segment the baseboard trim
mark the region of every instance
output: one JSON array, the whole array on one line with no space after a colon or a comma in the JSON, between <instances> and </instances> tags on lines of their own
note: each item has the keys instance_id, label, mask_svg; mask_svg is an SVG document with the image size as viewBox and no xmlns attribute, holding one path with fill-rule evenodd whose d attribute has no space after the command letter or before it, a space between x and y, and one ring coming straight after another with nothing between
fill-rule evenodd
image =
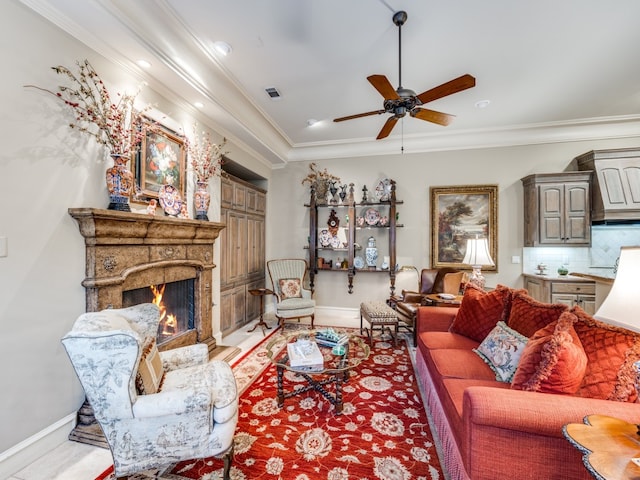
<instances>
[{"instance_id":1,"label":"baseboard trim","mask_svg":"<svg viewBox=\"0 0 640 480\"><path fill-rule=\"evenodd\" d=\"M70 432L74 427L76 422L76 413L74 412L5 451L0 453L0 479L5 479L10 477L67 440Z\"/></svg>"}]
</instances>

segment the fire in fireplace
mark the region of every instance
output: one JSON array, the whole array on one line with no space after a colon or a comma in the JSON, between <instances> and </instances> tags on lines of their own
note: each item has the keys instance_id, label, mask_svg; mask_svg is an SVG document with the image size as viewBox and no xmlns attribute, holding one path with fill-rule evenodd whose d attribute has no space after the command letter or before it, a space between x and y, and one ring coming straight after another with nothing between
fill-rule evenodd
<instances>
[{"instance_id":1,"label":"fire in fireplace","mask_svg":"<svg viewBox=\"0 0 640 480\"><path fill-rule=\"evenodd\" d=\"M161 316L157 337L157 342L159 346L172 338L195 328L194 314L195 316L194 279L188 279L164 284L130 290L123 292L123 306L127 307L141 303L154 303L159 307Z\"/></svg>"}]
</instances>

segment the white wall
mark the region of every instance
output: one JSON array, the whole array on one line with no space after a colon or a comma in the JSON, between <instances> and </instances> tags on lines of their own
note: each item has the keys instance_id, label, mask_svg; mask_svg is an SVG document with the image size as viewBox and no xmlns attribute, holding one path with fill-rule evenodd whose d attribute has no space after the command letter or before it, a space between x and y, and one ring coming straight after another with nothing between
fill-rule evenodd
<instances>
[{"instance_id":1,"label":"white wall","mask_svg":"<svg viewBox=\"0 0 640 480\"><path fill-rule=\"evenodd\" d=\"M107 208L108 202L104 171L110 164L100 160L102 152L90 138L74 133L67 125L69 118L60 102L48 94L24 87L28 83L55 89L62 79L49 67L56 65L74 66L76 60L89 59L111 90L118 91L137 86L143 78L135 78L78 42L15 0L0 1L0 44L2 48L2 74L0 78L0 129L3 141L0 150L0 203L0 237L8 237L8 256L0 259L0 430L0 480L19 468L15 458L38 438L57 430L60 441L68 435L70 422L85 397L60 341L79 314L85 312L85 291L81 284L85 274L84 242L77 225L67 212L70 207ZM182 128L188 136L197 113L178 107L185 104L184 100L163 98L150 88L145 88L140 98L143 103L153 103L160 112L169 112L160 122L174 128ZM268 178L271 168L229 143L226 149L233 160ZM211 221L219 218L219 182L212 182ZM211 130L199 118L200 129ZM42 448L53 448L52 442L43 442ZM219 331L217 315L214 320L214 332ZM29 454L20 458L21 462L30 461ZM214 141L220 137L213 132Z\"/></svg>"},{"instance_id":2,"label":"white wall","mask_svg":"<svg viewBox=\"0 0 640 480\"><path fill-rule=\"evenodd\" d=\"M620 148L640 145L640 136L624 140L601 140L516 147L417 154L406 153L393 156L340 159L321 162L320 167L341 178L342 183L354 182L356 187L356 201L360 201L362 186L366 184L370 191L384 176L397 181L397 198L405 203L397 207L404 227L397 230L397 256L404 260L401 264L412 263L419 269L430 267L430 186L486 184L498 184L498 273L485 272L488 287L499 283L512 286L521 286L522 264L511 264L511 257L523 255L523 198L521 178L532 173L561 172L568 168L573 158L592 149ZM267 224L267 258L307 256L308 219L308 210L302 206L309 201L308 187L300 184L308 172L308 163L297 163L284 169L274 171L268 198L270 207ZM388 293L388 278L381 274L360 273L355 276L353 294L347 293L347 276L345 272L321 272L316 278L316 301L321 306L333 306L356 309L364 299L383 299ZM323 226L330 211L323 209L318 221Z\"/></svg>"}]
</instances>

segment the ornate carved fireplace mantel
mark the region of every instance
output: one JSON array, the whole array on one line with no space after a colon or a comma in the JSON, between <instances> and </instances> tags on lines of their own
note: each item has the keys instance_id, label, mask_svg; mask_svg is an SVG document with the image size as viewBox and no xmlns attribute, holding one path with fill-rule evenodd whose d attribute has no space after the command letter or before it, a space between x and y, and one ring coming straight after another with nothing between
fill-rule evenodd
<instances>
[{"instance_id":1,"label":"ornate carved fireplace mantel","mask_svg":"<svg viewBox=\"0 0 640 480\"><path fill-rule=\"evenodd\" d=\"M81 282L86 290L86 311L97 311L108 308L122 308L124 291L194 278L195 316L195 329L183 333L158 347L166 349L197 343L207 343L210 352L216 348L216 342L212 334L212 290L213 246L225 224L206 221L155 216L111 210L87 208L71 208L68 213L78 222L80 231L85 239L86 251L86 278Z\"/></svg>"}]
</instances>

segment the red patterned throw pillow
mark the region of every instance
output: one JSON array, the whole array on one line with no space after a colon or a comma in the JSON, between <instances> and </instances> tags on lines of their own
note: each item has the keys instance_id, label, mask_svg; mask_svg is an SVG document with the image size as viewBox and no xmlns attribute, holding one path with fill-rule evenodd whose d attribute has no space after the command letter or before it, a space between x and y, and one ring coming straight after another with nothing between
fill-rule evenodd
<instances>
[{"instance_id":1,"label":"red patterned throw pillow","mask_svg":"<svg viewBox=\"0 0 640 480\"><path fill-rule=\"evenodd\" d=\"M635 386L635 375L633 365L635 361L640 360L640 335L625 329L610 325L595 319L577 306L572 309L577 319L574 325L575 330L584 348L588 361L585 375L576 395L586 397L626 402L635 402L637 397Z\"/></svg>"},{"instance_id":2,"label":"red patterned throw pillow","mask_svg":"<svg viewBox=\"0 0 640 480\"><path fill-rule=\"evenodd\" d=\"M505 309L508 310L512 291L509 287L498 285L494 290L487 292L472 284L467 284L459 310L450 328L451 332L460 334L477 341L482 342L496 325L498 321L505 319Z\"/></svg>"},{"instance_id":3,"label":"red patterned throw pillow","mask_svg":"<svg viewBox=\"0 0 640 480\"><path fill-rule=\"evenodd\" d=\"M537 301L525 293L519 292L514 294L512 301L507 323L509 327L530 338L537 331L555 321L559 318L562 313L568 309L567 305L560 304L550 304Z\"/></svg>"},{"instance_id":4,"label":"red patterned throw pillow","mask_svg":"<svg viewBox=\"0 0 640 480\"><path fill-rule=\"evenodd\" d=\"M563 312L558 320L537 331L530 339L523 352L511 386L514 389L561 394L574 394L578 389L584 377L587 365L587 356L572 324L578 319L570 312Z\"/></svg>"},{"instance_id":5,"label":"red patterned throw pillow","mask_svg":"<svg viewBox=\"0 0 640 480\"><path fill-rule=\"evenodd\" d=\"M279 286L281 295L281 300L284 300L288 298L298 298L302 297L301 283L299 278L287 278L279 280Z\"/></svg>"}]
</instances>

